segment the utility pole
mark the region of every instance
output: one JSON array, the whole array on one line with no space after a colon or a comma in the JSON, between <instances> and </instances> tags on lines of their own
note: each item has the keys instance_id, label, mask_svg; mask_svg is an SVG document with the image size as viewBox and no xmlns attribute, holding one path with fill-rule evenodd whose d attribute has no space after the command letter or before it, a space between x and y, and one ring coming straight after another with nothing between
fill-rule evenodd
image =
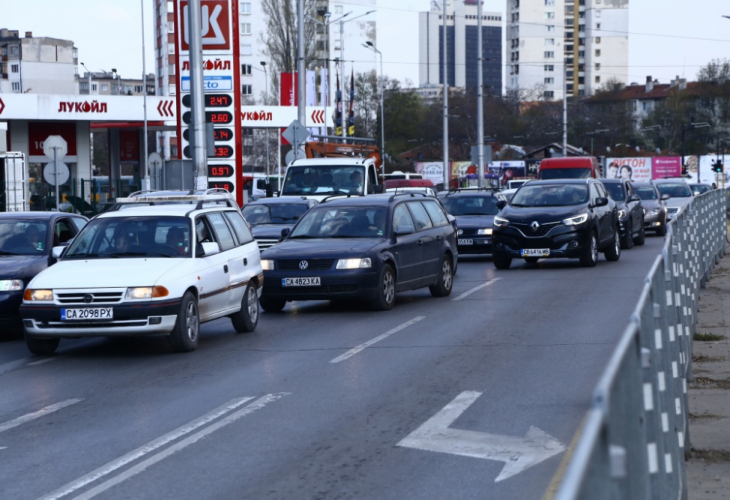
<instances>
[{"instance_id":1,"label":"utility pole","mask_svg":"<svg viewBox=\"0 0 730 500\"><path fill-rule=\"evenodd\" d=\"M304 47L305 40L304 31L304 0L297 0L297 85L298 107L298 120L302 125L306 125L306 69ZM295 134L294 153L298 155L299 145L299 137Z\"/></svg>"},{"instance_id":2,"label":"utility pole","mask_svg":"<svg viewBox=\"0 0 730 500\"><path fill-rule=\"evenodd\" d=\"M142 172L144 177L143 184L143 190L149 190L151 185L150 182L150 176L147 161L148 163L148 131L147 108L147 86L146 81L145 40L144 5L144 0L140 0L141 4L142 39L142 51L143 55L142 59L143 73L142 77L144 120L143 130L144 138L143 143L144 150L141 161ZM91 87L89 89L91 93Z\"/></svg>"},{"instance_id":3,"label":"utility pole","mask_svg":"<svg viewBox=\"0 0 730 500\"><path fill-rule=\"evenodd\" d=\"M270 168L269 145L269 129L267 126L266 131L266 166L267 184L271 183L270 182ZM260 63L263 68L265 75L265 87L264 105L267 106L268 104L268 74L265 61L261 61Z\"/></svg>"},{"instance_id":4,"label":"utility pole","mask_svg":"<svg viewBox=\"0 0 730 500\"><path fill-rule=\"evenodd\" d=\"M194 189L203 191L207 189L207 157L204 88L203 68L202 63L202 33L201 0L189 0L188 8L188 24L187 29L189 40L190 73L191 81L191 114L190 131L192 155L194 166Z\"/></svg>"},{"instance_id":5,"label":"utility pole","mask_svg":"<svg viewBox=\"0 0 730 500\"><path fill-rule=\"evenodd\" d=\"M478 23L477 39L478 43L477 52L478 65L477 84L478 89L477 102L477 121L478 129L477 133L478 137L477 143L478 153L478 187L482 188L484 184L484 126L483 101L483 57L482 34L482 0L477 1Z\"/></svg>"},{"instance_id":6,"label":"utility pole","mask_svg":"<svg viewBox=\"0 0 730 500\"><path fill-rule=\"evenodd\" d=\"M567 91L567 75L568 61L567 56L564 56L564 70L563 78L564 76L563 86L563 143L562 147L563 151L563 157L567 157Z\"/></svg>"},{"instance_id":7,"label":"utility pole","mask_svg":"<svg viewBox=\"0 0 730 500\"><path fill-rule=\"evenodd\" d=\"M450 186L450 177L448 161L449 153L449 147L448 140L449 136L448 125L448 93L447 52L447 0L442 0L443 4L443 10L442 21L443 31L442 35L443 43L442 67L443 89L443 174L444 190L449 190Z\"/></svg>"},{"instance_id":8,"label":"utility pole","mask_svg":"<svg viewBox=\"0 0 730 500\"><path fill-rule=\"evenodd\" d=\"M341 96L340 104L342 108L341 115L342 137L347 138L347 124L349 116L346 117L345 110L345 87L344 56L344 22L341 18L339 22L340 26L340 69L342 85ZM347 112L349 113L349 106Z\"/></svg>"}]
</instances>

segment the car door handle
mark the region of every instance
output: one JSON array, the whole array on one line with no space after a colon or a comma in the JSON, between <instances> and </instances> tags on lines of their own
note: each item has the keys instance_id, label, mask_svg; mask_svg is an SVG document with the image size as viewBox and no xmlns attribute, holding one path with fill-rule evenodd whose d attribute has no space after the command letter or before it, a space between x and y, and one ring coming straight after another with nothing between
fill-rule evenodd
<instances>
[{"instance_id":1,"label":"car door handle","mask_svg":"<svg viewBox=\"0 0 730 500\"><path fill-rule=\"evenodd\" d=\"M224 273L228 273L229 270L227 265L224 265L223 269L224 271Z\"/></svg>"},{"instance_id":2,"label":"car door handle","mask_svg":"<svg viewBox=\"0 0 730 500\"><path fill-rule=\"evenodd\" d=\"M248 264L247 258L244 258L243 261L244 266L247 266Z\"/></svg>"},{"instance_id":3,"label":"car door handle","mask_svg":"<svg viewBox=\"0 0 730 500\"><path fill-rule=\"evenodd\" d=\"M418 242L419 245L423 245L424 243L423 239L419 239Z\"/></svg>"}]
</instances>

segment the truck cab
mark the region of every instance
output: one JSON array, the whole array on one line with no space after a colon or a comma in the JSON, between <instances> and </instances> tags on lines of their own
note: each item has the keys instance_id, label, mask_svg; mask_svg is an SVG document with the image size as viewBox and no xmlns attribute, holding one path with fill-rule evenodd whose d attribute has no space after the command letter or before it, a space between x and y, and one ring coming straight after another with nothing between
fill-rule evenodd
<instances>
[{"instance_id":1,"label":"truck cab","mask_svg":"<svg viewBox=\"0 0 730 500\"><path fill-rule=\"evenodd\" d=\"M338 195L351 195L356 196L383 193L383 186L378 183L376 167L376 161L372 158L342 158L318 158L295 160L288 166L281 191L279 196L293 196L309 198L320 201L329 196Z\"/></svg>"}]
</instances>

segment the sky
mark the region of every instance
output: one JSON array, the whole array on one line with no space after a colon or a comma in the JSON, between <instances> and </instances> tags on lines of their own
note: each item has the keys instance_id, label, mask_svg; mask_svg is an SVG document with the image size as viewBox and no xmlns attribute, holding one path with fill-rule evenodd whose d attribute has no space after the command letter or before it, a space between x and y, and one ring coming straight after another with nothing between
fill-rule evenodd
<instances>
[{"instance_id":1,"label":"sky","mask_svg":"<svg viewBox=\"0 0 730 500\"><path fill-rule=\"evenodd\" d=\"M142 77L141 4L144 3L147 72L154 72L154 61L152 0L0 0L0 26L25 32L32 31L34 35L73 40L79 51L79 59L92 71L117 69L123 77ZM730 15L730 3L725 0L629 0L630 9L629 46L629 82L644 82L647 74L665 84L678 75L693 80L699 68L715 58L730 58L730 19L722 18L723 14ZM418 12L430 9L430 0L377 0L378 47L383 51L384 71L389 77L418 84ZM506 0L484 0L484 12L504 12Z\"/></svg>"}]
</instances>

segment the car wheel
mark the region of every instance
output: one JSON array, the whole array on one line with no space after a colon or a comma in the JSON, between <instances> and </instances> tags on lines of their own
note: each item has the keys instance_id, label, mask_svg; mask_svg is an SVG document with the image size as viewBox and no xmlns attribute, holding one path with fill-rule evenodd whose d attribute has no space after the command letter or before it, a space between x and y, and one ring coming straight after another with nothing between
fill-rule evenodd
<instances>
[{"instance_id":1,"label":"car wheel","mask_svg":"<svg viewBox=\"0 0 730 500\"><path fill-rule=\"evenodd\" d=\"M642 220L640 232L639 236L637 236L634 240L634 244L638 246L643 246L645 243L645 232L643 220Z\"/></svg>"},{"instance_id":2,"label":"car wheel","mask_svg":"<svg viewBox=\"0 0 730 500\"><path fill-rule=\"evenodd\" d=\"M666 236L667 230L667 224L666 219L655 233L659 236Z\"/></svg>"},{"instance_id":3,"label":"car wheel","mask_svg":"<svg viewBox=\"0 0 730 500\"><path fill-rule=\"evenodd\" d=\"M172 348L177 352L190 352L196 349L198 344L200 324L197 300L191 292L186 292L183 298L174 329L172 331L169 338Z\"/></svg>"},{"instance_id":4,"label":"car wheel","mask_svg":"<svg viewBox=\"0 0 730 500\"><path fill-rule=\"evenodd\" d=\"M512 262L512 258L508 256L498 254L494 254L493 258L493 262L496 269L505 270L510 268Z\"/></svg>"},{"instance_id":5,"label":"car wheel","mask_svg":"<svg viewBox=\"0 0 730 500\"><path fill-rule=\"evenodd\" d=\"M391 266L385 263L382 268L378 282L378 286L375 298L372 302L372 307L374 310L381 311L389 310L393 308L395 302L396 286L396 281L394 272Z\"/></svg>"},{"instance_id":6,"label":"car wheel","mask_svg":"<svg viewBox=\"0 0 730 500\"><path fill-rule=\"evenodd\" d=\"M242 299L240 311L231 316L233 326L237 333L246 333L254 331L257 325L259 314L259 304L256 286L250 282L247 286Z\"/></svg>"},{"instance_id":7,"label":"car wheel","mask_svg":"<svg viewBox=\"0 0 730 500\"><path fill-rule=\"evenodd\" d=\"M450 295L453 285L453 273L451 260L447 255L442 258L438 280L436 284L429 287L431 294L435 297L444 297Z\"/></svg>"},{"instance_id":8,"label":"car wheel","mask_svg":"<svg viewBox=\"0 0 730 500\"><path fill-rule=\"evenodd\" d=\"M25 340L28 350L33 354L41 356L49 356L54 354L59 344L60 339L56 338L55 339L35 338L29 336L25 333Z\"/></svg>"},{"instance_id":9,"label":"car wheel","mask_svg":"<svg viewBox=\"0 0 730 500\"><path fill-rule=\"evenodd\" d=\"M620 257L621 250L620 239L618 229L615 229L614 234L614 242L605 252L605 256L607 261L618 261Z\"/></svg>"},{"instance_id":10,"label":"car wheel","mask_svg":"<svg viewBox=\"0 0 730 500\"><path fill-rule=\"evenodd\" d=\"M286 305L286 301L281 299L273 299L265 297L262 297L259 302L262 309L269 313L277 313L282 311Z\"/></svg>"},{"instance_id":11,"label":"car wheel","mask_svg":"<svg viewBox=\"0 0 730 500\"><path fill-rule=\"evenodd\" d=\"M526 263L531 264L535 264L538 262L539 258L537 257L525 257L524 259Z\"/></svg>"},{"instance_id":12,"label":"car wheel","mask_svg":"<svg viewBox=\"0 0 730 500\"><path fill-rule=\"evenodd\" d=\"M633 224L629 219L627 222L626 232L625 236L621 242L621 249L628 249L632 248L634 243L633 238Z\"/></svg>"},{"instance_id":13,"label":"car wheel","mask_svg":"<svg viewBox=\"0 0 730 500\"><path fill-rule=\"evenodd\" d=\"M590 240L588 245L584 248L582 254L580 258L580 262L583 267L593 267L597 264L598 258L598 243L597 238L595 232L591 232Z\"/></svg>"}]
</instances>

